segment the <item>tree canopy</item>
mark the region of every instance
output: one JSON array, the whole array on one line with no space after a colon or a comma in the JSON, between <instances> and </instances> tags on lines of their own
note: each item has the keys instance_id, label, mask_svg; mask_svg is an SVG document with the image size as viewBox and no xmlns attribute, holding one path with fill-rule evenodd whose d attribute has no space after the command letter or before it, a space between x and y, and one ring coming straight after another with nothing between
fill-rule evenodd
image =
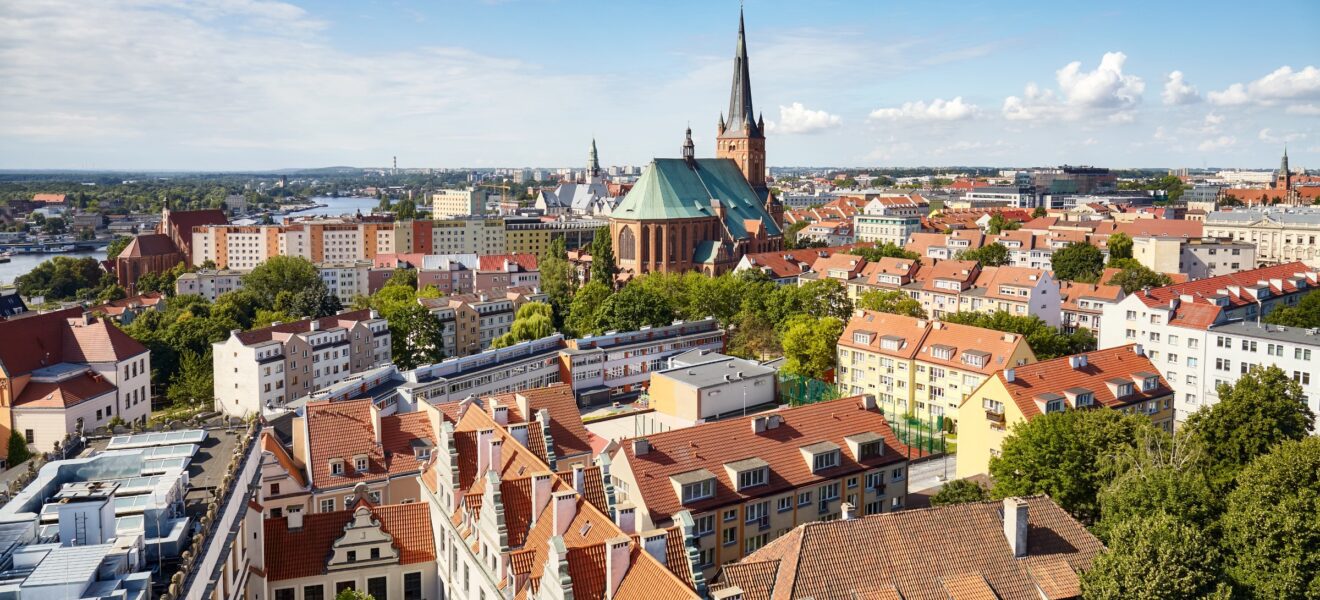
<instances>
[{"instance_id":1,"label":"tree canopy","mask_svg":"<svg viewBox=\"0 0 1320 600\"><path fill-rule=\"evenodd\" d=\"M989 491L979 483L968 479L956 479L946 482L937 493L931 496L930 501L931 506L938 506L976 502L990 499Z\"/></svg>"},{"instance_id":2,"label":"tree canopy","mask_svg":"<svg viewBox=\"0 0 1320 600\"><path fill-rule=\"evenodd\" d=\"M1021 223L1004 217L1002 213L995 213L990 218L987 225L987 233L994 235L998 235L1005 231L1012 230L1016 230L1021 227Z\"/></svg>"},{"instance_id":3,"label":"tree canopy","mask_svg":"<svg viewBox=\"0 0 1320 600\"><path fill-rule=\"evenodd\" d=\"M869 262L877 262L882 258L889 257L916 260L920 260L920 255L915 252L906 250L901 247L889 242L884 242L873 247L855 246L847 251L846 253L861 257Z\"/></svg>"},{"instance_id":4,"label":"tree canopy","mask_svg":"<svg viewBox=\"0 0 1320 600\"><path fill-rule=\"evenodd\" d=\"M280 293L295 293L309 288L325 287L315 265L305 258L293 256L275 256L267 259L242 277L243 288L253 293L259 300L263 307L274 308Z\"/></svg>"},{"instance_id":5,"label":"tree canopy","mask_svg":"<svg viewBox=\"0 0 1320 600\"><path fill-rule=\"evenodd\" d=\"M959 260L971 260L976 261L983 266L1001 266L1009 264L1010 260L1010 254L1008 248L999 242L995 242L975 249L971 249L960 251L956 257Z\"/></svg>"},{"instance_id":6,"label":"tree canopy","mask_svg":"<svg viewBox=\"0 0 1320 600\"><path fill-rule=\"evenodd\" d=\"M599 281L612 288L614 287L614 278L616 273L615 260L609 226L602 226L596 230L590 249L591 259L591 279Z\"/></svg>"},{"instance_id":7,"label":"tree canopy","mask_svg":"<svg viewBox=\"0 0 1320 600\"><path fill-rule=\"evenodd\" d=\"M1139 291L1148 287L1153 288L1167 286L1173 283L1169 276L1152 270L1139 264L1124 269L1110 278L1108 284L1120 286L1125 293L1129 294Z\"/></svg>"},{"instance_id":8,"label":"tree canopy","mask_svg":"<svg viewBox=\"0 0 1320 600\"><path fill-rule=\"evenodd\" d=\"M1133 251L1134 241L1130 236L1122 232L1117 232L1110 235L1107 241L1107 247L1109 251L1110 260L1133 257Z\"/></svg>"},{"instance_id":9,"label":"tree canopy","mask_svg":"<svg viewBox=\"0 0 1320 600\"><path fill-rule=\"evenodd\" d=\"M1090 568L1081 575L1083 597L1089 600L1160 600L1186 598L1230 597L1228 587L1220 583L1220 554L1213 540L1201 530L1161 511L1148 515L1136 516L1119 524L1112 534L1107 551L1096 557Z\"/></svg>"},{"instance_id":10,"label":"tree canopy","mask_svg":"<svg viewBox=\"0 0 1320 600\"><path fill-rule=\"evenodd\" d=\"M1064 334L1035 315L1014 315L1006 311L996 311L992 313L964 312L948 314L943 317L944 321L1023 335L1026 341L1038 360L1042 360L1075 354L1096 348L1096 339L1089 329L1079 327L1074 333Z\"/></svg>"},{"instance_id":11,"label":"tree canopy","mask_svg":"<svg viewBox=\"0 0 1320 600\"><path fill-rule=\"evenodd\" d=\"M837 342L847 323L834 316L815 317L803 314L791 318L787 323L782 336L782 344L785 361L782 371L791 374L795 374L818 379L825 379L828 372L834 368L836 362Z\"/></svg>"},{"instance_id":12,"label":"tree canopy","mask_svg":"<svg viewBox=\"0 0 1320 600\"><path fill-rule=\"evenodd\" d=\"M907 316L918 318L926 318L926 312L922 307L920 302L900 290L872 290L862 294L858 299L857 308Z\"/></svg>"},{"instance_id":13,"label":"tree canopy","mask_svg":"<svg viewBox=\"0 0 1320 600\"><path fill-rule=\"evenodd\" d=\"M1094 282L1098 280L1103 270L1104 262L1104 257L1101 251L1093 245L1080 242L1074 242L1053 253L1051 263L1056 278L1062 280L1085 282Z\"/></svg>"},{"instance_id":14,"label":"tree canopy","mask_svg":"<svg viewBox=\"0 0 1320 600\"><path fill-rule=\"evenodd\" d=\"M1302 387L1280 368L1272 365L1267 367L1253 366L1249 372L1230 385L1226 384L1217 387L1218 403L1202 408L1188 417L1183 427L1205 448L1206 457L1222 479L1284 441L1304 439L1315 424L1315 416L1308 406Z\"/></svg>"},{"instance_id":15,"label":"tree canopy","mask_svg":"<svg viewBox=\"0 0 1320 600\"><path fill-rule=\"evenodd\" d=\"M1320 327L1320 293L1314 291L1306 293L1295 306L1279 306L1264 315L1263 319L1266 323L1293 327L1308 328Z\"/></svg>"},{"instance_id":16,"label":"tree canopy","mask_svg":"<svg viewBox=\"0 0 1320 600\"><path fill-rule=\"evenodd\" d=\"M493 340L491 344L491 348L500 348L509 346L520 342L534 340L553 335L556 331L552 322L552 309L549 304L538 302L528 302L519 307L509 332Z\"/></svg>"},{"instance_id":17,"label":"tree canopy","mask_svg":"<svg viewBox=\"0 0 1320 600\"><path fill-rule=\"evenodd\" d=\"M1224 544L1229 574L1255 598L1315 598L1320 591L1320 510L1320 437L1310 436L1301 441L1291 440L1283 442L1245 468L1238 477L1238 485L1229 496L1224 519Z\"/></svg>"}]
</instances>

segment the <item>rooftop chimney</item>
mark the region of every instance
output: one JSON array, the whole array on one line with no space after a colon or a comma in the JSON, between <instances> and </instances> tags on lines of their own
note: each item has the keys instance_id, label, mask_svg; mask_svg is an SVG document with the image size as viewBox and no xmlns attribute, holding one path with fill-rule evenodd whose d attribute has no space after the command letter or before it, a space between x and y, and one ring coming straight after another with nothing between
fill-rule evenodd
<instances>
[{"instance_id":1,"label":"rooftop chimney","mask_svg":"<svg viewBox=\"0 0 1320 600\"><path fill-rule=\"evenodd\" d=\"M492 419L498 424L502 426L507 426L509 420L508 416L509 412L508 406L496 401L495 402L491 409L492 411Z\"/></svg>"},{"instance_id":2,"label":"rooftop chimney","mask_svg":"<svg viewBox=\"0 0 1320 600\"><path fill-rule=\"evenodd\" d=\"M1004 378L1006 382L1011 383L1015 381L1015 369L1011 368L1004 370Z\"/></svg>"},{"instance_id":3,"label":"rooftop chimney","mask_svg":"<svg viewBox=\"0 0 1320 600\"><path fill-rule=\"evenodd\" d=\"M522 446L526 447L528 444L528 423L519 423L508 427L511 436L515 438Z\"/></svg>"},{"instance_id":4,"label":"rooftop chimney","mask_svg":"<svg viewBox=\"0 0 1320 600\"><path fill-rule=\"evenodd\" d=\"M636 506L630 502L625 501L618 504L616 508L616 523L621 530L626 534L631 535L636 533Z\"/></svg>"},{"instance_id":5,"label":"rooftop chimney","mask_svg":"<svg viewBox=\"0 0 1320 600\"><path fill-rule=\"evenodd\" d=\"M1134 344L1134 353L1138 356L1145 356L1144 348L1142 344Z\"/></svg>"},{"instance_id":6,"label":"rooftop chimney","mask_svg":"<svg viewBox=\"0 0 1320 600\"><path fill-rule=\"evenodd\" d=\"M546 472L543 472L532 475L532 482L531 498L532 502L532 522L534 523L545 508L550 498L552 487L552 482L553 474Z\"/></svg>"},{"instance_id":7,"label":"rooftop chimney","mask_svg":"<svg viewBox=\"0 0 1320 600\"><path fill-rule=\"evenodd\" d=\"M743 590L738 586L730 586L714 591L710 592L711 600L743 600Z\"/></svg>"},{"instance_id":8,"label":"rooftop chimney","mask_svg":"<svg viewBox=\"0 0 1320 600\"><path fill-rule=\"evenodd\" d=\"M555 536L563 536L569 525L576 515L577 511L577 502L579 495L574 490L555 492L552 497Z\"/></svg>"},{"instance_id":9,"label":"rooftop chimney","mask_svg":"<svg viewBox=\"0 0 1320 600\"><path fill-rule=\"evenodd\" d=\"M841 516L842 520L849 520L853 519L854 513L854 505L848 502L841 503Z\"/></svg>"},{"instance_id":10,"label":"rooftop chimney","mask_svg":"<svg viewBox=\"0 0 1320 600\"><path fill-rule=\"evenodd\" d=\"M645 552L646 552L663 565L667 565L667 531L660 529L643 532L640 537L642 546Z\"/></svg>"},{"instance_id":11,"label":"rooftop chimney","mask_svg":"<svg viewBox=\"0 0 1320 600\"><path fill-rule=\"evenodd\" d=\"M477 455L478 461L476 473L480 476L487 472L489 464L490 452L490 441L494 433L493 429L486 429L484 430L479 430L477 434Z\"/></svg>"},{"instance_id":12,"label":"rooftop chimney","mask_svg":"<svg viewBox=\"0 0 1320 600\"><path fill-rule=\"evenodd\" d=\"M583 465L579 464L573 466L573 488L580 494L585 494L584 488L585 486L585 470Z\"/></svg>"},{"instance_id":13,"label":"rooftop chimney","mask_svg":"<svg viewBox=\"0 0 1320 600\"><path fill-rule=\"evenodd\" d=\"M300 510L296 511L291 511L287 512L287 521L289 530L301 530L303 526L303 512Z\"/></svg>"},{"instance_id":14,"label":"rooftop chimney","mask_svg":"<svg viewBox=\"0 0 1320 600\"><path fill-rule=\"evenodd\" d=\"M493 438L490 442L490 463L489 467L491 470L500 471L502 464L502 452L503 438Z\"/></svg>"},{"instance_id":15,"label":"rooftop chimney","mask_svg":"<svg viewBox=\"0 0 1320 600\"><path fill-rule=\"evenodd\" d=\"M766 430L767 420L766 416L755 416L751 422L753 434L757 434L762 433Z\"/></svg>"},{"instance_id":16,"label":"rooftop chimney","mask_svg":"<svg viewBox=\"0 0 1320 600\"><path fill-rule=\"evenodd\" d=\"M379 446L382 442L382 429L380 409L373 401L370 405L370 413L372 422L374 443Z\"/></svg>"},{"instance_id":17,"label":"rooftop chimney","mask_svg":"<svg viewBox=\"0 0 1320 600\"><path fill-rule=\"evenodd\" d=\"M631 538L627 536L620 536L606 541L606 569L607 575L606 588L604 597L608 600L615 596L630 566L631 554Z\"/></svg>"},{"instance_id":18,"label":"rooftop chimney","mask_svg":"<svg viewBox=\"0 0 1320 600\"><path fill-rule=\"evenodd\" d=\"M647 454L650 450L650 445L646 438L640 438L633 441L633 447L634 455L639 456Z\"/></svg>"},{"instance_id":19,"label":"rooftop chimney","mask_svg":"<svg viewBox=\"0 0 1320 600\"><path fill-rule=\"evenodd\" d=\"M864 394L862 399L862 403L863 409L868 410L873 410L877 408L876 397L872 394Z\"/></svg>"},{"instance_id":20,"label":"rooftop chimney","mask_svg":"<svg viewBox=\"0 0 1320 600\"><path fill-rule=\"evenodd\" d=\"M1028 512L1028 505L1025 499L1013 497L1003 499L1003 526L1005 535L1015 558L1023 557L1027 554Z\"/></svg>"}]
</instances>

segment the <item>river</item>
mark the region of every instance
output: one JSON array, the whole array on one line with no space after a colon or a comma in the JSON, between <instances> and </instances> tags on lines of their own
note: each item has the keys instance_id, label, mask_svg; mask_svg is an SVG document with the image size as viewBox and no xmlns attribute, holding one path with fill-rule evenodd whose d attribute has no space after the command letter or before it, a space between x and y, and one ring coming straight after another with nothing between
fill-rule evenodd
<instances>
[{"instance_id":1,"label":"river","mask_svg":"<svg viewBox=\"0 0 1320 600\"><path fill-rule=\"evenodd\" d=\"M0 285L11 285L17 277L30 271L43 262L55 256L66 256L75 258L92 257L102 261L106 258L105 249L93 251L84 251L59 254L28 254L14 255L9 263L0 264ZM293 213L289 216L338 216L344 214L352 214L359 210L364 214L369 214L378 204L377 199L362 197L312 197L310 201L324 206L310 210Z\"/></svg>"}]
</instances>

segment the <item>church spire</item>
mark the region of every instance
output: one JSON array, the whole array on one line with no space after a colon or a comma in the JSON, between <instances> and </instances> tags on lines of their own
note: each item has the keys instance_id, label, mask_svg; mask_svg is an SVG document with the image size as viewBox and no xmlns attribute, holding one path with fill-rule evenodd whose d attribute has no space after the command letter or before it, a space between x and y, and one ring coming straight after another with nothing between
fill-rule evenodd
<instances>
[{"instance_id":1,"label":"church spire","mask_svg":"<svg viewBox=\"0 0 1320 600\"><path fill-rule=\"evenodd\" d=\"M587 172L587 180L599 176L600 168L595 138L593 136L589 154L589 158Z\"/></svg>"},{"instance_id":2,"label":"church spire","mask_svg":"<svg viewBox=\"0 0 1320 600\"><path fill-rule=\"evenodd\" d=\"M762 132L755 119L751 91L743 12L740 8L739 30L735 58L728 117L726 128L736 134L743 133L751 137L761 137Z\"/></svg>"},{"instance_id":3,"label":"church spire","mask_svg":"<svg viewBox=\"0 0 1320 600\"><path fill-rule=\"evenodd\" d=\"M682 156L689 166L695 166L695 152L694 143L692 138L690 124L686 130L686 134L685 141L682 147Z\"/></svg>"}]
</instances>

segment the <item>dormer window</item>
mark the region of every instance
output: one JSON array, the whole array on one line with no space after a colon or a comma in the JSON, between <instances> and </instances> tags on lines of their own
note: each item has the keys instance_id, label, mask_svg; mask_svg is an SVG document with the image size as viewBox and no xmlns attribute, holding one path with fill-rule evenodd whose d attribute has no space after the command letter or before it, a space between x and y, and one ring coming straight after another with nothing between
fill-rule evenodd
<instances>
[{"instance_id":1,"label":"dormer window","mask_svg":"<svg viewBox=\"0 0 1320 600\"><path fill-rule=\"evenodd\" d=\"M963 351L961 358L962 362L965 364L979 368L984 367L988 364L989 354L981 351L973 350Z\"/></svg>"},{"instance_id":2,"label":"dormer window","mask_svg":"<svg viewBox=\"0 0 1320 600\"><path fill-rule=\"evenodd\" d=\"M943 360L948 360L952 359L955 350L953 347L941 345L933 345L931 348L931 353L935 358Z\"/></svg>"},{"instance_id":3,"label":"dormer window","mask_svg":"<svg viewBox=\"0 0 1320 600\"><path fill-rule=\"evenodd\" d=\"M711 479L700 481L682 486L682 501L684 504L712 497L714 493L714 481Z\"/></svg>"},{"instance_id":4,"label":"dormer window","mask_svg":"<svg viewBox=\"0 0 1320 600\"><path fill-rule=\"evenodd\" d=\"M903 341L903 338L896 336L888 335L881 338L881 347L886 350L892 350L896 351L901 349Z\"/></svg>"},{"instance_id":5,"label":"dormer window","mask_svg":"<svg viewBox=\"0 0 1320 600\"><path fill-rule=\"evenodd\" d=\"M1144 379L1143 386L1143 391L1151 391L1155 389L1159 386L1159 381L1158 377L1148 377Z\"/></svg>"},{"instance_id":6,"label":"dormer window","mask_svg":"<svg viewBox=\"0 0 1320 600\"><path fill-rule=\"evenodd\" d=\"M337 460L331 460L329 464L330 473L333 475L342 475L344 472L344 462L341 460L335 459Z\"/></svg>"},{"instance_id":7,"label":"dormer window","mask_svg":"<svg viewBox=\"0 0 1320 600\"><path fill-rule=\"evenodd\" d=\"M1094 403L1094 395L1089 392L1076 395L1075 404L1078 408L1092 406Z\"/></svg>"},{"instance_id":8,"label":"dormer window","mask_svg":"<svg viewBox=\"0 0 1320 600\"><path fill-rule=\"evenodd\" d=\"M742 472L738 474L738 488L740 491L747 488L763 485L768 482L768 467L762 467Z\"/></svg>"},{"instance_id":9,"label":"dormer window","mask_svg":"<svg viewBox=\"0 0 1320 600\"><path fill-rule=\"evenodd\" d=\"M835 450L819 454L813 456L813 471L817 472L835 467L839 465L839 450Z\"/></svg>"},{"instance_id":10,"label":"dormer window","mask_svg":"<svg viewBox=\"0 0 1320 600\"><path fill-rule=\"evenodd\" d=\"M359 455L354 458L354 463L355 471L359 473L363 473L368 470L369 462L367 456Z\"/></svg>"},{"instance_id":11,"label":"dormer window","mask_svg":"<svg viewBox=\"0 0 1320 600\"><path fill-rule=\"evenodd\" d=\"M1047 401L1045 407L1045 413L1063 412L1066 407L1066 402L1062 397Z\"/></svg>"},{"instance_id":12,"label":"dormer window","mask_svg":"<svg viewBox=\"0 0 1320 600\"><path fill-rule=\"evenodd\" d=\"M858 344L867 345L870 343L873 335L871 332L861 331L855 331L853 335L853 342Z\"/></svg>"},{"instance_id":13,"label":"dormer window","mask_svg":"<svg viewBox=\"0 0 1320 600\"><path fill-rule=\"evenodd\" d=\"M1116 395L1121 398L1131 395L1134 391L1134 386L1130 383L1124 383L1119 385Z\"/></svg>"}]
</instances>

